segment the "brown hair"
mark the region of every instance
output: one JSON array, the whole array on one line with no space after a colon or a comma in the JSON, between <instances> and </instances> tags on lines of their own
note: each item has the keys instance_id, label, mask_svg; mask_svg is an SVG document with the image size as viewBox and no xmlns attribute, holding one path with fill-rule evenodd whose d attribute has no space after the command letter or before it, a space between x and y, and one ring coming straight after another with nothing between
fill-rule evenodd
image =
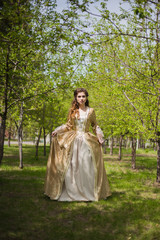
<instances>
[{"instance_id":1,"label":"brown hair","mask_svg":"<svg viewBox=\"0 0 160 240\"><path fill-rule=\"evenodd\" d=\"M76 113L79 119L79 110L78 112L79 107L79 103L77 101L77 97L78 93L83 92L84 92L87 98L89 95L86 89L82 88L77 88L74 92L74 99L72 103L72 105L69 111L68 120L72 118L75 118ZM86 104L84 105L89 107L89 103L88 98L85 103Z\"/></svg>"}]
</instances>

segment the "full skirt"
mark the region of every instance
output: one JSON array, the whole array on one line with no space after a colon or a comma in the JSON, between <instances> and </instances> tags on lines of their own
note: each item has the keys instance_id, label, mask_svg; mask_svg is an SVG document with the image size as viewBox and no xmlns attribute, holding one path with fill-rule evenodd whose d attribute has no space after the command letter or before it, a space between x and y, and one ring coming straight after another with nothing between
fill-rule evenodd
<instances>
[{"instance_id":1,"label":"full skirt","mask_svg":"<svg viewBox=\"0 0 160 240\"><path fill-rule=\"evenodd\" d=\"M90 133L79 133L75 131L68 131L68 132L59 134L53 138L50 153L48 160L47 166L47 170L45 184L45 194L54 200L63 201L97 201L100 199L104 199L111 195L109 184L105 170L102 155L102 149L98 141L97 137Z\"/></svg>"}]
</instances>

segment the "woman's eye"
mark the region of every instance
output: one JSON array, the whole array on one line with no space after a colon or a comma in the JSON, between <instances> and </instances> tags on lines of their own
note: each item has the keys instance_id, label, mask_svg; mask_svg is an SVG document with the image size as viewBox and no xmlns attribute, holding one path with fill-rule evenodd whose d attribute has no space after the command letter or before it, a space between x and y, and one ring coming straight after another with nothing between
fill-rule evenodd
<instances>
[{"instance_id":1,"label":"woman's eye","mask_svg":"<svg viewBox=\"0 0 160 240\"><path fill-rule=\"evenodd\" d=\"M85 96L78 96L78 98L85 98Z\"/></svg>"}]
</instances>

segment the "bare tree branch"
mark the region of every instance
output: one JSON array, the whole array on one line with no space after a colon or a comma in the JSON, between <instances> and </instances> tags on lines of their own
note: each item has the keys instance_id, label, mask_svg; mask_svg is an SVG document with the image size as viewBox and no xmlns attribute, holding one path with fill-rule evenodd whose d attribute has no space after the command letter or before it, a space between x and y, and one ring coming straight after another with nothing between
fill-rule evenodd
<instances>
[{"instance_id":1,"label":"bare tree branch","mask_svg":"<svg viewBox=\"0 0 160 240\"><path fill-rule=\"evenodd\" d=\"M131 101L125 92L124 90L123 92L126 98L132 106L138 115L141 121L142 125L144 125L143 119L142 119L141 115L137 109Z\"/></svg>"},{"instance_id":2,"label":"bare tree branch","mask_svg":"<svg viewBox=\"0 0 160 240\"><path fill-rule=\"evenodd\" d=\"M28 100L41 95L46 94L55 90L55 88L51 88L53 89L50 89L47 91L35 94L33 94L21 99L17 99L9 105L7 109L8 109L12 106L16 104L18 102Z\"/></svg>"}]
</instances>

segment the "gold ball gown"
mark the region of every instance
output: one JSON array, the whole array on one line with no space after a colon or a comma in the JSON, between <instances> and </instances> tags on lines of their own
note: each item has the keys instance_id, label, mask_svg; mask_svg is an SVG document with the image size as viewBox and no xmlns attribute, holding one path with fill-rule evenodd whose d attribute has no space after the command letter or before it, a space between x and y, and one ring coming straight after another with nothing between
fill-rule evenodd
<instances>
[{"instance_id":1,"label":"gold ball gown","mask_svg":"<svg viewBox=\"0 0 160 240\"><path fill-rule=\"evenodd\" d=\"M95 112L93 108L86 107L88 108L84 114L80 113L80 118L71 119L65 124L61 126L56 129L57 135L52 138L52 142L49 156L47 165L47 169L45 183L45 189L44 193L48 196L53 200L64 201L97 201L101 199L104 199L111 195L109 184L105 170L104 165L102 153L102 148L99 143L98 138L103 136L103 132L97 125ZM90 133L90 125L92 127L94 134Z\"/></svg>"}]
</instances>

